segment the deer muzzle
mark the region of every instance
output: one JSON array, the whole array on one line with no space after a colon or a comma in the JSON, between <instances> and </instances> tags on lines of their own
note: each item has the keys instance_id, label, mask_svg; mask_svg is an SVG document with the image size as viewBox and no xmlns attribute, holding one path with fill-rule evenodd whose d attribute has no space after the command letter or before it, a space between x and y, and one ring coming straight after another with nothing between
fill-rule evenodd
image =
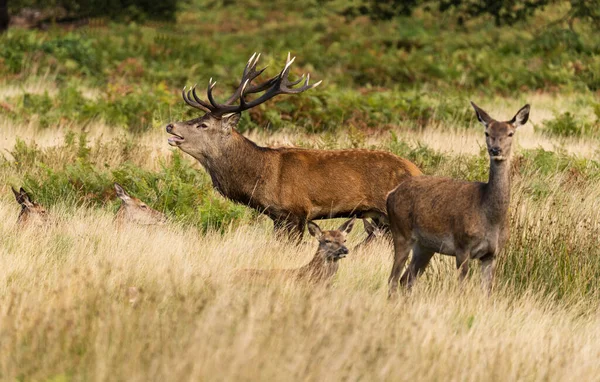
<instances>
[{"instance_id":1,"label":"deer muzzle","mask_svg":"<svg viewBox=\"0 0 600 382\"><path fill-rule=\"evenodd\" d=\"M173 146L177 146L186 140L182 137L173 132L173 128L174 128L173 124L167 124L166 129L167 133L171 134L172 136L168 138L168 141L169 145Z\"/></svg>"}]
</instances>

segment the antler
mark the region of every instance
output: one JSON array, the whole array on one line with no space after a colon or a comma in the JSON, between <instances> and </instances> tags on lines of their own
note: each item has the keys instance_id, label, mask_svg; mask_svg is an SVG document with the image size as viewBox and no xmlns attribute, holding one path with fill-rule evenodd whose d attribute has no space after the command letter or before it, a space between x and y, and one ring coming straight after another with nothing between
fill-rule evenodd
<instances>
[{"instance_id":1,"label":"antler","mask_svg":"<svg viewBox=\"0 0 600 382\"><path fill-rule=\"evenodd\" d=\"M228 113L237 113L254 107L280 94L297 94L318 86L322 81L309 85L310 74L306 75L306 79L304 83L301 87L295 88L293 87L304 80L304 75L296 81L290 81L288 77L291 65L296 58L290 58L290 54L288 53L286 64L283 69L278 75L267 80L257 85L252 85L251 82L263 73L266 67L260 70L256 70L256 66L261 55L254 53L248 62L245 68L239 85L234 94L227 99L224 104L219 104L213 96L212 91L216 85L216 81L211 78L207 89L207 96L210 103L205 102L198 97L196 93L196 86L192 87L187 93L185 86L182 92L183 99L188 105L210 113L216 116L221 116ZM265 91L265 93L253 101L246 101L244 97L250 94L257 93ZM230 105L235 101L239 99L239 105Z\"/></svg>"}]
</instances>

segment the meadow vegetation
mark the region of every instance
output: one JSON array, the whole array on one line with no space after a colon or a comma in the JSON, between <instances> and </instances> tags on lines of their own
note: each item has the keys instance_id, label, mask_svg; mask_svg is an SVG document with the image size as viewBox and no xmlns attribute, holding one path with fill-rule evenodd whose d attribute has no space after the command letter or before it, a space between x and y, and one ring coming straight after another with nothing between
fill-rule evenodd
<instances>
[{"instance_id":1,"label":"meadow vegetation","mask_svg":"<svg viewBox=\"0 0 600 382\"><path fill-rule=\"evenodd\" d=\"M599 374L600 232L600 100L600 36L582 21L573 30L557 21L567 5L556 3L514 27L496 27L483 17L460 25L450 16L416 10L414 16L382 21L340 16L338 2L290 1L279 7L247 0L244 7L201 1L184 3L175 23L117 24L100 20L80 29L38 31L13 28L0 37L0 356L0 380L134 380L229 379L532 380L589 379ZM359 222L349 238L350 255L342 261L331 289L277 282L255 285L237 282L232 277L237 268L291 268L303 265L313 256L317 241L307 236L299 246L272 237L270 220L218 196L204 170L188 156L167 146L164 125L198 115L180 99L181 87L199 82L201 90L212 76L224 95L234 86L250 54L260 51L271 75L290 51L298 57L294 75L309 72L324 84L297 97L281 97L244 114L239 129L260 144L332 149L353 147L386 150L410 159L427 174L486 181L489 164L481 128L467 102L471 98L497 118L510 118L523 103L532 103L531 122L517 133L512 164L511 239L499 259L494 293L488 300L479 289L478 268L463 288L456 284L453 259L437 257L413 291L390 303L386 300L392 250L386 240L352 251L364 236ZM119 203L113 191L114 181L171 219L162 227L116 226L111 222ZM50 210L52 223L47 228L17 228L18 208L9 186L23 187ZM337 227L340 221L318 223L325 228Z\"/></svg>"}]
</instances>

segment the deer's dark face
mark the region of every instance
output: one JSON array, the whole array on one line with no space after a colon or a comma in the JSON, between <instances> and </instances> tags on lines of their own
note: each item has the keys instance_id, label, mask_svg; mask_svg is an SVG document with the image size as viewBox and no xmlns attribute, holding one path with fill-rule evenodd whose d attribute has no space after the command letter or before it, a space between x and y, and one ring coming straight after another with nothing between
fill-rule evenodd
<instances>
[{"instance_id":1,"label":"deer's dark face","mask_svg":"<svg viewBox=\"0 0 600 382\"><path fill-rule=\"evenodd\" d=\"M502 161L510 159L513 136L518 127L524 125L527 121L529 116L530 106L526 105L518 111L511 121L504 122L500 122L493 119L484 111L473 103L472 103L478 119L485 127L486 144L489 156L494 161Z\"/></svg>"},{"instance_id":2,"label":"deer's dark face","mask_svg":"<svg viewBox=\"0 0 600 382\"><path fill-rule=\"evenodd\" d=\"M506 122L498 122L494 121L487 126L485 131L487 149L491 159L499 161L505 160L510 157L511 154L512 138L516 129L510 124Z\"/></svg>"},{"instance_id":3,"label":"deer's dark face","mask_svg":"<svg viewBox=\"0 0 600 382\"><path fill-rule=\"evenodd\" d=\"M312 222L308 222L308 229L310 234L318 239L319 243L318 253L320 253L324 261L329 262L335 262L346 256L349 252L346 246L346 237L353 227L355 219L354 218L347 221L336 230L322 231L316 223Z\"/></svg>"},{"instance_id":4,"label":"deer's dark face","mask_svg":"<svg viewBox=\"0 0 600 382\"><path fill-rule=\"evenodd\" d=\"M168 143L172 146L179 148L188 154L199 160L218 157L226 145L231 135L231 131L238 125L240 114L233 114L220 117L213 116L210 112L201 117L183 122L173 122L166 126L166 132L172 135L168 139Z\"/></svg>"},{"instance_id":5,"label":"deer's dark face","mask_svg":"<svg viewBox=\"0 0 600 382\"><path fill-rule=\"evenodd\" d=\"M48 221L48 217L47 210L43 206L32 200L22 187L18 192L13 188L13 192L17 201L21 205L21 210L18 216L17 221L18 224L23 226L27 225L40 226L45 225Z\"/></svg>"}]
</instances>

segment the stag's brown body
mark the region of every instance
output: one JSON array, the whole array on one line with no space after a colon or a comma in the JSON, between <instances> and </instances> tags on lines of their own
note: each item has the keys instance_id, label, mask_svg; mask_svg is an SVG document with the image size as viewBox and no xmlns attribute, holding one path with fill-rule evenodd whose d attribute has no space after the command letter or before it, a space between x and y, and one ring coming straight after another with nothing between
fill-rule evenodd
<instances>
[{"instance_id":1,"label":"stag's brown body","mask_svg":"<svg viewBox=\"0 0 600 382\"><path fill-rule=\"evenodd\" d=\"M374 218L381 222L385 221L386 214L385 203L386 196L403 178L422 174L412 162L386 152L354 149L331 151L291 148L273 148L261 147L235 131L241 112L279 94L295 94L316 86L306 84L300 88L292 88L293 83L287 79L290 64L294 60L289 59L283 71L262 84L250 87L249 82L263 71L255 71L256 61L253 56L246 67L240 86L233 96L223 104L216 103L211 93L214 84L211 79L208 92L210 104L200 100L193 90L184 95L184 99L188 104L207 112L204 116L190 121L171 123L166 128L171 135L168 142L196 158L208 172L216 189L227 198L249 206L274 219L276 229L284 229L290 233L302 236L307 220L356 216ZM266 93L254 101L245 101L245 95L267 89ZM240 99L240 105L230 105L234 101Z\"/></svg>"}]
</instances>

